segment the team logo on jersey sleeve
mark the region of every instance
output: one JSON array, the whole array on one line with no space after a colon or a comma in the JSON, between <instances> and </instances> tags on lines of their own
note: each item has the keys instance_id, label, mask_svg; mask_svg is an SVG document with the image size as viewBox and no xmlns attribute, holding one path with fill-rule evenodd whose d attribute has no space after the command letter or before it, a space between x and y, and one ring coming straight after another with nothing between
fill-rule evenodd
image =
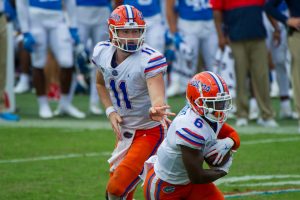
<instances>
[{"instance_id":1,"label":"team logo on jersey sleeve","mask_svg":"<svg viewBox=\"0 0 300 200\"><path fill-rule=\"evenodd\" d=\"M162 189L164 193L169 194L174 192L175 190L175 186L166 186Z\"/></svg>"}]
</instances>

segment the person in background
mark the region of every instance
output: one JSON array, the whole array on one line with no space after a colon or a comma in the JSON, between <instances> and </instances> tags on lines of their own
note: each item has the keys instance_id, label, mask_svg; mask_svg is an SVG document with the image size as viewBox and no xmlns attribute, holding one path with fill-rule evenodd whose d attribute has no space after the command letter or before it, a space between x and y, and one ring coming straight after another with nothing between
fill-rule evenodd
<instances>
[{"instance_id":1,"label":"person in background","mask_svg":"<svg viewBox=\"0 0 300 200\"><path fill-rule=\"evenodd\" d=\"M59 115L66 114L79 119L85 118L85 114L80 111L69 102L69 93L72 77L74 61L73 58L73 49L72 38L75 45L80 42L77 29L77 24L75 13L74 11L76 7L75 0L69 0L45 1L25 0L23 1L17 1L17 11L21 30L24 36L24 48L31 53L32 68L33 76L33 82L36 92L39 108L39 116L44 119L52 118L55 115ZM49 45L61 69L60 74L60 85L62 94L59 103L57 110L53 114L49 105L46 94L46 90L44 68L46 63L48 47ZM65 14L63 10L63 2L68 14L70 23L68 28L66 23Z\"/></svg>"},{"instance_id":2,"label":"person in background","mask_svg":"<svg viewBox=\"0 0 300 200\"><path fill-rule=\"evenodd\" d=\"M170 97L184 92L188 81L196 72L200 53L201 53L204 63L204 70L212 71L212 67L215 63L215 57L218 47L216 31L213 20L213 14L209 0L195 1L177 0L166 0L166 14L169 27L169 34L172 39L177 51L175 60L172 66L172 70L170 75L171 79L171 83L167 91L167 96Z\"/></svg>"},{"instance_id":3,"label":"person in background","mask_svg":"<svg viewBox=\"0 0 300 200\"><path fill-rule=\"evenodd\" d=\"M109 38L108 34L105 30L107 25L105 20L108 18L111 11L111 0L76 0L77 8L76 6L76 11L78 26L78 31L80 38L81 43L83 44L83 48L77 46L75 51L87 51L89 56L91 54L94 46L100 41L108 40ZM89 109L90 113L95 115L99 115L103 114L103 110L101 109L96 87L96 68L93 67L93 65L88 65L92 68L90 71L90 88ZM71 101L75 92L75 88L71 89L70 100Z\"/></svg>"},{"instance_id":4,"label":"person in background","mask_svg":"<svg viewBox=\"0 0 300 200\"><path fill-rule=\"evenodd\" d=\"M290 14L290 18L284 15L276 8L284 1L282 0L270 0L266 3L265 8L266 12L280 22L289 27L288 38L288 43L292 58L291 70L292 76L292 84L294 95L294 99L296 110L299 117L300 113L300 58L299 54L300 50L300 5L298 0L285 0ZM298 131L300 134L300 118L299 123Z\"/></svg>"},{"instance_id":5,"label":"person in background","mask_svg":"<svg viewBox=\"0 0 300 200\"><path fill-rule=\"evenodd\" d=\"M17 121L20 119L19 116L9 112L6 112L5 107L6 109L6 96L5 92L6 78L7 58L7 24L5 12L4 7L4 3L6 3L2 0L0 0L0 51L0 120L11 121Z\"/></svg>"},{"instance_id":6,"label":"person in background","mask_svg":"<svg viewBox=\"0 0 300 200\"><path fill-rule=\"evenodd\" d=\"M249 1L237 0L212 0L211 2L213 9L215 23L218 35L219 46L222 50L227 43L228 45L228 36L230 41L230 46L232 50L235 61L236 84L237 88L237 96L236 100L237 108L237 114L236 126L246 126L248 122L249 105L248 101L249 97L248 76L250 73L251 83L253 88L254 96L256 97L261 113L261 118L257 119L257 124L266 127L277 127L278 125L274 118L274 113L271 106L271 100L269 94L269 88L268 61L266 43L265 45L266 31L263 22L263 7L265 3L265 0L253 0Z\"/></svg>"}]
</instances>

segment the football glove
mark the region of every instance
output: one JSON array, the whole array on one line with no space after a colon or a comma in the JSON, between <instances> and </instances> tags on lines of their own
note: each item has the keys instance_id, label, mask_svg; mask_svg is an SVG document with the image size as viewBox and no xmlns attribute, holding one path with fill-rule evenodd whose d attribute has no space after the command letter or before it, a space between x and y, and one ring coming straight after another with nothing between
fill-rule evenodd
<instances>
[{"instance_id":1,"label":"football glove","mask_svg":"<svg viewBox=\"0 0 300 200\"><path fill-rule=\"evenodd\" d=\"M230 138L228 137L224 139L218 139L216 144L215 144L209 148L207 152L209 152L204 156L207 157L208 157L214 154L217 154L216 158L213 163L213 165L218 164L220 164L222 161L227 152L230 151L230 150L234 144L234 141Z\"/></svg>"},{"instance_id":2,"label":"football glove","mask_svg":"<svg viewBox=\"0 0 300 200\"><path fill-rule=\"evenodd\" d=\"M221 170L227 173L228 175L229 171L229 170L232 164L233 159L231 155L231 157L229 159L223 166L219 167L213 167L210 169Z\"/></svg>"},{"instance_id":3,"label":"football glove","mask_svg":"<svg viewBox=\"0 0 300 200\"><path fill-rule=\"evenodd\" d=\"M76 28L70 28L69 30L72 38L76 46L77 45L80 43L80 39L78 33L78 29Z\"/></svg>"},{"instance_id":4,"label":"football glove","mask_svg":"<svg viewBox=\"0 0 300 200\"><path fill-rule=\"evenodd\" d=\"M24 33L23 36L24 36L23 41L23 45L26 50L31 53L33 51L33 47L36 43L34 38L31 33L27 32L28 33Z\"/></svg>"}]
</instances>

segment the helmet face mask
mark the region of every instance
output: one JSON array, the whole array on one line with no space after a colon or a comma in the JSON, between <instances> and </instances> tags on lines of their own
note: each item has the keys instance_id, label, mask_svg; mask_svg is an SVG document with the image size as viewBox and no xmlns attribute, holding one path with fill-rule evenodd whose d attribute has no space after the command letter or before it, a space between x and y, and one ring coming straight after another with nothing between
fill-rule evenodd
<instances>
[{"instance_id":1,"label":"helmet face mask","mask_svg":"<svg viewBox=\"0 0 300 200\"><path fill-rule=\"evenodd\" d=\"M224 93L218 97L214 98L215 97L199 97L199 98L195 100L195 104L196 104L198 108L203 109L203 115L208 119L211 121L216 122L223 122L227 120L227 116L228 112L232 109L232 99L230 95Z\"/></svg>"},{"instance_id":2,"label":"helmet face mask","mask_svg":"<svg viewBox=\"0 0 300 200\"><path fill-rule=\"evenodd\" d=\"M134 52L139 50L140 49L144 42L146 28L145 26L139 27L140 26L128 27L116 27L112 25L111 24L109 28L112 35L112 44L118 48L124 51L129 52Z\"/></svg>"},{"instance_id":3,"label":"helmet face mask","mask_svg":"<svg viewBox=\"0 0 300 200\"><path fill-rule=\"evenodd\" d=\"M141 12L134 7L127 5L121 5L116 8L112 13L108 21L109 31L111 43L116 47L126 52L135 52L139 50L142 46L144 42L146 29L146 25Z\"/></svg>"},{"instance_id":4,"label":"helmet face mask","mask_svg":"<svg viewBox=\"0 0 300 200\"><path fill-rule=\"evenodd\" d=\"M195 75L189 83L187 87L187 99L191 107L195 112L201 116L203 116L209 120L213 122L225 122L227 118L228 113L232 108L232 99L227 86L225 82L222 78L215 74L211 72L202 72Z\"/></svg>"}]
</instances>

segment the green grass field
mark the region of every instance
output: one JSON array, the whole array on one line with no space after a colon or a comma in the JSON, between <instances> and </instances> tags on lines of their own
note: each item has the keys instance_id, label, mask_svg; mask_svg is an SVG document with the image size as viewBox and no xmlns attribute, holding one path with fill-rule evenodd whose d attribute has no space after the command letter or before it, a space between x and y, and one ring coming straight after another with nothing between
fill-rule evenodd
<instances>
[{"instance_id":1,"label":"green grass field","mask_svg":"<svg viewBox=\"0 0 300 200\"><path fill-rule=\"evenodd\" d=\"M61 117L50 120L41 120L37 118L37 109L36 100L33 94L17 95L18 110L23 120L17 123L8 123L0 122L0 199L7 200L13 199L32 200L56 199L60 200L89 199L104 199L105 186L108 178L108 165L107 160L114 146L115 138L105 117L88 116L86 120L77 120L66 117ZM241 136L241 147L234 157L234 161L229 175L216 182L228 199L272 199L276 200L287 199L300 199L300 134L297 134L297 120L279 120L280 127L272 130L258 127L253 121L249 127L237 129ZM75 105L84 111L88 111L88 96L76 96ZM169 100L173 111L177 112L184 104L184 98L176 97ZM139 200L143 199L141 187L139 187L136 194L135 199ZM273 100L274 108L278 109L278 100ZM52 103L54 109L57 103ZM229 121L232 125L234 121Z\"/></svg>"}]
</instances>

